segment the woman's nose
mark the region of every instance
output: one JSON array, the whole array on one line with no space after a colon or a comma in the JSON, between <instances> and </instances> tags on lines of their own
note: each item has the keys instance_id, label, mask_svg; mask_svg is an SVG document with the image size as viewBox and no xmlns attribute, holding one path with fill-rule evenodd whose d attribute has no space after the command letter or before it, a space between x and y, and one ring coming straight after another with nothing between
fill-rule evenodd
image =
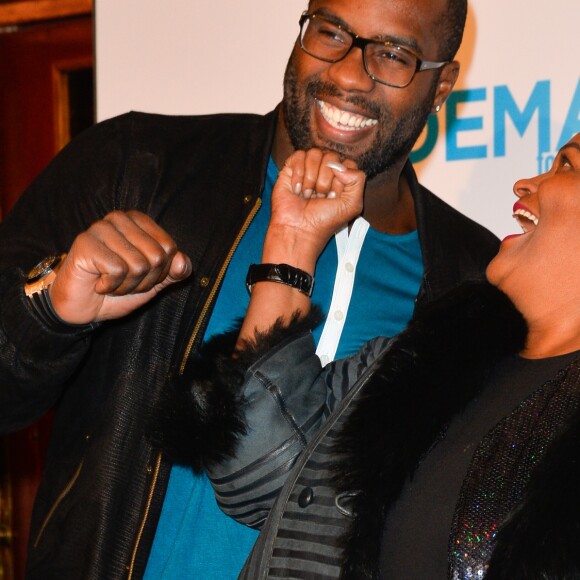
<instances>
[{"instance_id":1,"label":"woman's nose","mask_svg":"<svg viewBox=\"0 0 580 580\"><path fill-rule=\"evenodd\" d=\"M513 187L513 190L516 196L520 198L529 195L533 193L537 190L538 183L542 176L537 176L533 178L528 178L517 180Z\"/></svg>"}]
</instances>

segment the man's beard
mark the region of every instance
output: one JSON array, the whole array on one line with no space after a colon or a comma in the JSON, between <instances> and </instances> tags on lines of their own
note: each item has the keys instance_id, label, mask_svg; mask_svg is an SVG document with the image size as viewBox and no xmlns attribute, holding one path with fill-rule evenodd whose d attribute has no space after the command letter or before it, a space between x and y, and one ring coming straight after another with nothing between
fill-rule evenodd
<instances>
[{"instance_id":1,"label":"man's beard","mask_svg":"<svg viewBox=\"0 0 580 580\"><path fill-rule=\"evenodd\" d=\"M437 84L433 83L432 87L425 99L412 111L396 120L385 104L382 106L368 100L364 97L356 95L345 96L335 85L323 82L317 78L312 77L306 81L305 89L297 83L296 67L291 56L286 69L284 80L284 99L283 103L286 127L294 149L305 150L316 147L335 151L345 158L352 158L366 175L367 179L371 179L389 168L397 161L408 156L425 125L431 110ZM323 143L316 143L311 131L311 104L315 97L339 97L344 101L361 108L366 116L378 120L376 138L368 149L357 156L352 156L350 145L330 141Z\"/></svg>"}]
</instances>

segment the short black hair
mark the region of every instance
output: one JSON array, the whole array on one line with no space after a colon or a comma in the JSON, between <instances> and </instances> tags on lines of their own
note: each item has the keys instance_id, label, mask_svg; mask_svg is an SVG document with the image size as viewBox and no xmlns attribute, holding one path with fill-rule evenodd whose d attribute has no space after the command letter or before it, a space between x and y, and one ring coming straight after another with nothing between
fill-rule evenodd
<instances>
[{"instance_id":1,"label":"short black hair","mask_svg":"<svg viewBox=\"0 0 580 580\"><path fill-rule=\"evenodd\" d=\"M439 58L442 60L453 60L461 44L465 27L467 12L467 0L448 0L447 9L437 23L441 36L442 41Z\"/></svg>"},{"instance_id":2,"label":"short black hair","mask_svg":"<svg viewBox=\"0 0 580 580\"><path fill-rule=\"evenodd\" d=\"M461 44L465 26L467 11L467 0L448 0L447 8L442 16L436 23L441 35L442 41L439 58L442 60L453 60ZM308 1L308 8L310 9L311 0Z\"/></svg>"}]
</instances>

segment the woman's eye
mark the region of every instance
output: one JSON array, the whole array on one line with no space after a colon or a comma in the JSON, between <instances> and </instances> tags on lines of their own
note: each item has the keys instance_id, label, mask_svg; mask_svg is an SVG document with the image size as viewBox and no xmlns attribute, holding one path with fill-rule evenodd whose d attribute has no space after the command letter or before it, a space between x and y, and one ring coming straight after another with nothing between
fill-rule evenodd
<instances>
[{"instance_id":1,"label":"woman's eye","mask_svg":"<svg viewBox=\"0 0 580 580\"><path fill-rule=\"evenodd\" d=\"M561 148L552 166L552 171L573 171L580 174L580 148L576 142L570 142Z\"/></svg>"},{"instance_id":2,"label":"woman's eye","mask_svg":"<svg viewBox=\"0 0 580 580\"><path fill-rule=\"evenodd\" d=\"M572 164L566 155L562 155L560 162L560 168L568 169L573 168Z\"/></svg>"}]
</instances>

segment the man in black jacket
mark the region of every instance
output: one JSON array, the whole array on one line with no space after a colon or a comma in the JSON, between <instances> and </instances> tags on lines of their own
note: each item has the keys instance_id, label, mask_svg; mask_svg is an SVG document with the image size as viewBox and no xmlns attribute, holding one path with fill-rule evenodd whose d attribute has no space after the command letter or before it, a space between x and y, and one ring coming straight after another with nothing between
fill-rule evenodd
<instances>
[{"instance_id":1,"label":"man in black jacket","mask_svg":"<svg viewBox=\"0 0 580 580\"><path fill-rule=\"evenodd\" d=\"M502 578L577 578L580 570L580 504L577 499L580 482L580 308L577 220L580 216L580 137L578 133L561 148L549 172L516 181L513 213L523 231L506 237L487 269L488 282L465 283L437 300L419 306L407 328L394 338L379 336L365 344L356 355L321 367L308 326L317 318L306 295L284 284L256 283L241 331L208 344L202 373L183 377L173 402L167 400L157 435L168 455L205 466L216 483L216 495L227 514L263 528L242 575L246 579L285 578L411 579ZM271 225L265 239L264 252L313 273L319 251L336 227L361 211L356 172L346 170L341 174L347 186L338 198L307 201L292 193L293 166L304 162L295 155L288 160L274 191ZM232 445L228 459L216 462L192 451L191 442L213 435L207 425L191 427L190 415L199 405L200 393L211 393L237 421L236 432L219 434ZM279 467L293 465L289 473Z\"/></svg>"},{"instance_id":2,"label":"man in black jacket","mask_svg":"<svg viewBox=\"0 0 580 580\"><path fill-rule=\"evenodd\" d=\"M0 425L3 431L19 429L58 403L45 474L33 513L28 572L30 578L101 578L172 577L176 568L187 576L226 578L236 575L257 534L219 514L206 476L172 464L146 440L150 416L171 375L182 374L203 340L221 330L247 307L244 280L250 262L259 262L271 188L285 159L297 148L358 165L367 175L363 216L338 241L339 251L331 243L317 269L314 299L333 312L321 332L321 358L347 354L377 332L374 325L389 322L400 329L410 317L415 299L428 301L463 279L479 277L498 247L495 237L445 204L419 184L407 157L430 112L439 110L453 87L460 66L453 59L461 39L466 9L464 0L383 1L313 0L300 20L300 32L286 71L283 106L264 117L249 115L177 117L131 114L97 125L68 146L34 183L0 227ZM318 172L305 171L298 188L306 195L330 194L330 167ZM378 310L371 293L374 285L393 299ZM285 275L294 283L297 273L278 269L253 276ZM336 288L350 284L350 290L332 292L336 274ZM203 410L206 415L221 411L218 405ZM410 255L395 249L402 240ZM217 446L212 451L217 458L224 451Z\"/></svg>"}]
</instances>

